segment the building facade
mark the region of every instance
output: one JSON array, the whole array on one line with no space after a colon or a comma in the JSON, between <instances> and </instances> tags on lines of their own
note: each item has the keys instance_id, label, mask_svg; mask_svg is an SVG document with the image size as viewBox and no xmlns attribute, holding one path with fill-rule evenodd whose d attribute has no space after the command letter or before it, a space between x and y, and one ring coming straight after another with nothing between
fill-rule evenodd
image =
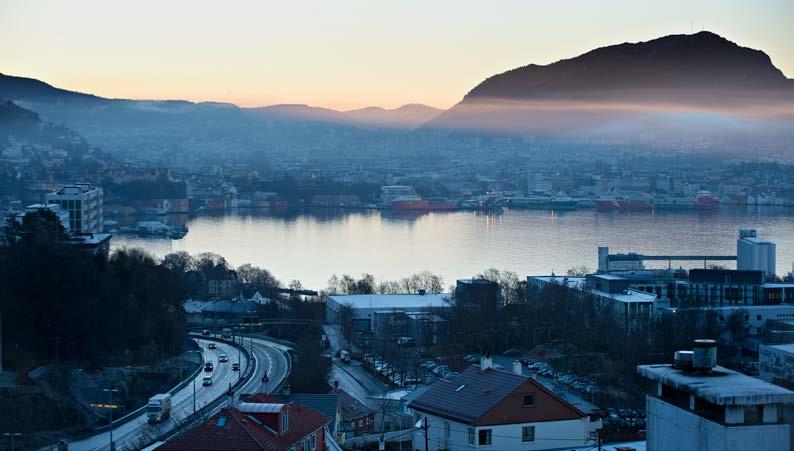
<instances>
[{"instance_id":1,"label":"building facade","mask_svg":"<svg viewBox=\"0 0 794 451\"><path fill-rule=\"evenodd\" d=\"M103 189L86 184L76 184L67 186L46 195L46 201L50 204L56 204L69 213L70 232L77 234L103 233Z\"/></svg>"},{"instance_id":2,"label":"building facade","mask_svg":"<svg viewBox=\"0 0 794 451\"><path fill-rule=\"evenodd\" d=\"M758 237L756 229L740 229L737 241L737 269L742 270L758 270L763 272L765 278L774 278L776 271L776 245Z\"/></svg>"}]
</instances>

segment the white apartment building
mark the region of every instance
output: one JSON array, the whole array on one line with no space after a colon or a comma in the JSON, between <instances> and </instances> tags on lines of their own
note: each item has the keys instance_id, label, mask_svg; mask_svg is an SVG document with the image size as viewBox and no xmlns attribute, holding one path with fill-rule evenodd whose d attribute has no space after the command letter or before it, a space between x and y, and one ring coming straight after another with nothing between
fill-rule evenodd
<instances>
[{"instance_id":1,"label":"white apartment building","mask_svg":"<svg viewBox=\"0 0 794 451\"><path fill-rule=\"evenodd\" d=\"M69 213L69 229L75 234L103 233L103 189L86 184L81 183L67 186L46 195L46 201L50 204L56 204Z\"/></svg>"}]
</instances>

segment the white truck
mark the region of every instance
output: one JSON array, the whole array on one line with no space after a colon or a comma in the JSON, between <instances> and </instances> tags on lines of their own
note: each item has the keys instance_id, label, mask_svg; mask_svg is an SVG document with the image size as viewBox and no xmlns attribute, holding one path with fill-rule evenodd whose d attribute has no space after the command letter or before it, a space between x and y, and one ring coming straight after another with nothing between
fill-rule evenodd
<instances>
[{"instance_id":1,"label":"white truck","mask_svg":"<svg viewBox=\"0 0 794 451\"><path fill-rule=\"evenodd\" d=\"M158 423L163 421L169 417L171 409L171 394L158 394L150 398L146 407L147 419L149 423Z\"/></svg>"}]
</instances>

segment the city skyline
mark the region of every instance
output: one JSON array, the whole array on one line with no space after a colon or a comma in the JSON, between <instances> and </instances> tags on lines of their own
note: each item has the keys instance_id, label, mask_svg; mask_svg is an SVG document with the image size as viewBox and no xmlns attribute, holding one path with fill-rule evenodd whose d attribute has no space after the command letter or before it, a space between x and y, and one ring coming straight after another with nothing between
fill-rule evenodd
<instances>
[{"instance_id":1,"label":"city skyline","mask_svg":"<svg viewBox=\"0 0 794 451\"><path fill-rule=\"evenodd\" d=\"M45 1L23 3L11 0L0 8L0 71L6 74L37 78L59 87L112 98L167 99L228 102L247 107L286 103L305 104L343 110L372 106L395 108L408 103L421 103L444 109L451 107L484 78L526 64L547 64L606 45L642 41L669 34L684 34L706 29L741 45L765 51L787 77L794 73L794 42L787 33L787 18L793 17L794 5L781 1L747 4L736 2L728 9L723 2L671 2L637 5L622 0L596 6L585 2L551 6L534 2L505 2L487 9L473 2L402 3L395 6L354 2L287 5L264 2L238 2L228 8L180 3L109 6L93 0L67 4Z\"/></svg>"}]
</instances>

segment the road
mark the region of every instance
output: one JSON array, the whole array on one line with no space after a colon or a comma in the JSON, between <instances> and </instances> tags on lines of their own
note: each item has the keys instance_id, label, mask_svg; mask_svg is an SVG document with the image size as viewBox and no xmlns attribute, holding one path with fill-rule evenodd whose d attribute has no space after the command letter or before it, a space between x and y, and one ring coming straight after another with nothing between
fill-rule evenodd
<instances>
[{"instance_id":1,"label":"road","mask_svg":"<svg viewBox=\"0 0 794 451\"><path fill-rule=\"evenodd\" d=\"M215 365L214 371L210 373L202 371L195 377L193 382L177 392L172 397L172 411L171 418L159 424L148 424L146 414L142 414L113 430L113 438L117 450L132 450L142 448L142 444L148 443L156 437L174 427L177 422L193 413L194 405L194 385L195 387L195 408L198 409L224 395L230 384L234 384L238 379L240 372L231 370L231 362L236 361L242 357L241 370L245 369L248 362L243 353L239 358L239 351L229 344L217 343L217 349L213 350L207 348L209 340L197 339L204 355L204 361L212 361ZM110 433L106 431L69 444L69 450L110 450ZM207 375L211 375L213 379L212 386L202 387L203 378ZM229 355L229 363L218 363L218 357L222 354Z\"/></svg>"},{"instance_id":2,"label":"road","mask_svg":"<svg viewBox=\"0 0 794 451\"><path fill-rule=\"evenodd\" d=\"M249 381L238 391L243 394L250 394L264 391L269 392L277 385L287 378L290 367L286 353L291 347L282 344L269 341L267 339L244 337L243 342L247 349L251 349L250 345L253 341L253 354L257 364L255 372ZM269 381L265 384L262 383L262 377L267 373Z\"/></svg>"}]
</instances>

